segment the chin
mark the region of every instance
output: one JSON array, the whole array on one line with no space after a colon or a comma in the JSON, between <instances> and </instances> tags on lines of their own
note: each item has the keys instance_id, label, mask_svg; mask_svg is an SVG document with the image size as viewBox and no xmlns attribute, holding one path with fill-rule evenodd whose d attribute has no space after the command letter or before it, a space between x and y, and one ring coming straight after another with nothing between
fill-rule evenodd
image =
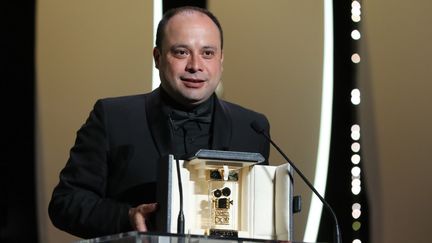
<instances>
[{"instance_id":1,"label":"chin","mask_svg":"<svg viewBox=\"0 0 432 243\"><path fill-rule=\"evenodd\" d=\"M187 102L190 104L199 104L205 101L206 99L191 98L187 98Z\"/></svg>"},{"instance_id":2,"label":"chin","mask_svg":"<svg viewBox=\"0 0 432 243\"><path fill-rule=\"evenodd\" d=\"M185 94L184 93L183 97L188 100L191 101L197 102L201 101L206 100L206 98L207 96L200 93L194 92L189 92Z\"/></svg>"},{"instance_id":3,"label":"chin","mask_svg":"<svg viewBox=\"0 0 432 243\"><path fill-rule=\"evenodd\" d=\"M201 97L203 96L198 97L194 96L195 97L185 97L186 102L189 104L193 105L197 105L203 102L209 98L207 97Z\"/></svg>"}]
</instances>

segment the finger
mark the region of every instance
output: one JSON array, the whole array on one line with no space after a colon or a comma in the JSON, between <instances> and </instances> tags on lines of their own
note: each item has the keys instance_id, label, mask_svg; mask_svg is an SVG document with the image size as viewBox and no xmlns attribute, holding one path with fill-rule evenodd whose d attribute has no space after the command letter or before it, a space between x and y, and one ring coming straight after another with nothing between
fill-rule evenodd
<instances>
[{"instance_id":1,"label":"finger","mask_svg":"<svg viewBox=\"0 0 432 243\"><path fill-rule=\"evenodd\" d=\"M139 212L143 214L144 215L145 215L152 212L156 211L157 207L157 203L152 203L150 204L143 204L139 206Z\"/></svg>"},{"instance_id":2,"label":"finger","mask_svg":"<svg viewBox=\"0 0 432 243\"><path fill-rule=\"evenodd\" d=\"M142 232L147 232L147 228L145 223L145 219L144 216L138 213L139 214L135 214L134 218L136 230Z\"/></svg>"}]
</instances>

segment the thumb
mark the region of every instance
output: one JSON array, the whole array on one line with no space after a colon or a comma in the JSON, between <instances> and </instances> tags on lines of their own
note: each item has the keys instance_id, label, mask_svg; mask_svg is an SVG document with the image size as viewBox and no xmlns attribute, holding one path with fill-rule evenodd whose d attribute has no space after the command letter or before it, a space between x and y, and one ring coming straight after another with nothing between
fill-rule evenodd
<instances>
[{"instance_id":1,"label":"thumb","mask_svg":"<svg viewBox=\"0 0 432 243\"><path fill-rule=\"evenodd\" d=\"M157 203L151 203L149 204L143 204L139 206L139 209L140 213L144 214L145 215L149 213L151 213L155 211L156 211L157 207Z\"/></svg>"}]
</instances>

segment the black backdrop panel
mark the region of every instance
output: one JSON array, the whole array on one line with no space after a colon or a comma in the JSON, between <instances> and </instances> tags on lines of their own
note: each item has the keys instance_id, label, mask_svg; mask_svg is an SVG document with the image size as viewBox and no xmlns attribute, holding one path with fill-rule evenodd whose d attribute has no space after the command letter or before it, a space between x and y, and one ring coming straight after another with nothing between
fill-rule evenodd
<instances>
[{"instance_id":1,"label":"black backdrop panel","mask_svg":"<svg viewBox=\"0 0 432 243\"><path fill-rule=\"evenodd\" d=\"M0 184L1 188L0 203L0 242L4 243L27 242L38 242L36 212L35 158L34 154L35 94L34 48L35 30L35 1L2 1L0 5L2 19L1 23L2 37L1 53L0 57L1 63L1 103L2 135L1 144L2 152L0 160Z\"/></svg>"}]
</instances>

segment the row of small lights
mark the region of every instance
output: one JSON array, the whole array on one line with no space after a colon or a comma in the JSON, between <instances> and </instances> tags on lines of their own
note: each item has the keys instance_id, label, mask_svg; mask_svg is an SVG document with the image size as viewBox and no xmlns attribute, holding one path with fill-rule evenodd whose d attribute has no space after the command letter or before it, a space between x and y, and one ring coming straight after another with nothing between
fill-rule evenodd
<instances>
[{"instance_id":1,"label":"row of small lights","mask_svg":"<svg viewBox=\"0 0 432 243\"><path fill-rule=\"evenodd\" d=\"M351 158L351 162L353 166L351 170L351 191L354 196L360 195L361 190L361 177L360 179L361 171L359 165L361 158L359 154L360 149L360 145L359 141L360 137L360 125L356 124L351 126L351 136L352 142L351 149L353 153ZM360 218L361 214L361 205L359 201L355 202L355 200L352 206L352 215L353 221L352 228L354 232L358 232L361 226ZM361 5L359 1L353 0L351 6L351 18L354 23L359 23L361 20ZM361 101L361 94L359 88L354 88L351 92L351 101L354 106L358 106ZM354 41L358 41L361 37L361 33L358 29L354 29L351 33L351 37ZM355 64L360 63L361 59L360 54L356 52L351 55L351 61ZM361 243L361 240L356 237L351 243Z\"/></svg>"}]
</instances>

